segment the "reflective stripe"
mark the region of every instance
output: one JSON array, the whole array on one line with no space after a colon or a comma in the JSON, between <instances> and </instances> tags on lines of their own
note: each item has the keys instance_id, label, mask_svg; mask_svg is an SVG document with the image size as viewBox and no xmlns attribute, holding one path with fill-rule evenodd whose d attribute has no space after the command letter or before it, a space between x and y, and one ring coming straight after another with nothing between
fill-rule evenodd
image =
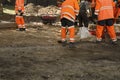
<instances>
[{"instance_id":1,"label":"reflective stripe","mask_svg":"<svg viewBox=\"0 0 120 80\"><path fill-rule=\"evenodd\" d=\"M67 29L74 28L74 26L69 26L71 27L67 27L69 28Z\"/></svg>"},{"instance_id":2,"label":"reflective stripe","mask_svg":"<svg viewBox=\"0 0 120 80\"><path fill-rule=\"evenodd\" d=\"M24 16L20 16L16 15L16 17L22 17Z\"/></svg>"},{"instance_id":3,"label":"reflective stripe","mask_svg":"<svg viewBox=\"0 0 120 80\"><path fill-rule=\"evenodd\" d=\"M64 26L60 27L65 29L67 27L62 27Z\"/></svg>"},{"instance_id":4,"label":"reflective stripe","mask_svg":"<svg viewBox=\"0 0 120 80\"><path fill-rule=\"evenodd\" d=\"M118 40L115 38L112 39L113 43L114 42Z\"/></svg>"},{"instance_id":5,"label":"reflective stripe","mask_svg":"<svg viewBox=\"0 0 120 80\"><path fill-rule=\"evenodd\" d=\"M114 8L111 6L104 6L99 9L101 10L112 9Z\"/></svg>"},{"instance_id":6,"label":"reflective stripe","mask_svg":"<svg viewBox=\"0 0 120 80\"><path fill-rule=\"evenodd\" d=\"M99 11L100 10L95 10L94 14L97 15L98 15Z\"/></svg>"},{"instance_id":7,"label":"reflective stripe","mask_svg":"<svg viewBox=\"0 0 120 80\"><path fill-rule=\"evenodd\" d=\"M77 17L79 14L76 14Z\"/></svg>"},{"instance_id":8,"label":"reflective stripe","mask_svg":"<svg viewBox=\"0 0 120 80\"><path fill-rule=\"evenodd\" d=\"M61 14L66 14L73 18L75 21L75 17L68 12L64 12Z\"/></svg>"},{"instance_id":9,"label":"reflective stripe","mask_svg":"<svg viewBox=\"0 0 120 80\"><path fill-rule=\"evenodd\" d=\"M68 19L73 22L75 22L75 20L69 17L65 16L62 16L67 19Z\"/></svg>"},{"instance_id":10,"label":"reflective stripe","mask_svg":"<svg viewBox=\"0 0 120 80\"><path fill-rule=\"evenodd\" d=\"M70 38L70 41L74 41L75 39L74 38Z\"/></svg>"},{"instance_id":11,"label":"reflective stripe","mask_svg":"<svg viewBox=\"0 0 120 80\"><path fill-rule=\"evenodd\" d=\"M79 10L73 10L78 13L79 13Z\"/></svg>"},{"instance_id":12,"label":"reflective stripe","mask_svg":"<svg viewBox=\"0 0 120 80\"><path fill-rule=\"evenodd\" d=\"M61 8L71 8L74 12L74 8L73 7L69 5L66 5Z\"/></svg>"},{"instance_id":13,"label":"reflective stripe","mask_svg":"<svg viewBox=\"0 0 120 80\"><path fill-rule=\"evenodd\" d=\"M79 10L75 10L72 6L68 5L61 7L64 8L71 8L74 12L79 13Z\"/></svg>"},{"instance_id":14,"label":"reflective stripe","mask_svg":"<svg viewBox=\"0 0 120 80\"><path fill-rule=\"evenodd\" d=\"M93 14L98 15L98 13L96 12Z\"/></svg>"},{"instance_id":15,"label":"reflective stripe","mask_svg":"<svg viewBox=\"0 0 120 80\"><path fill-rule=\"evenodd\" d=\"M17 26L23 26L21 24Z\"/></svg>"},{"instance_id":16,"label":"reflective stripe","mask_svg":"<svg viewBox=\"0 0 120 80\"><path fill-rule=\"evenodd\" d=\"M26 25L21 25L24 26Z\"/></svg>"},{"instance_id":17,"label":"reflective stripe","mask_svg":"<svg viewBox=\"0 0 120 80\"><path fill-rule=\"evenodd\" d=\"M64 38L62 38L62 41L66 41L66 39Z\"/></svg>"},{"instance_id":18,"label":"reflective stripe","mask_svg":"<svg viewBox=\"0 0 120 80\"><path fill-rule=\"evenodd\" d=\"M102 38L97 38L97 41L102 41Z\"/></svg>"},{"instance_id":19,"label":"reflective stripe","mask_svg":"<svg viewBox=\"0 0 120 80\"><path fill-rule=\"evenodd\" d=\"M95 12L99 12L99 10L95 10Z\"/></svg>"}]
</instances>

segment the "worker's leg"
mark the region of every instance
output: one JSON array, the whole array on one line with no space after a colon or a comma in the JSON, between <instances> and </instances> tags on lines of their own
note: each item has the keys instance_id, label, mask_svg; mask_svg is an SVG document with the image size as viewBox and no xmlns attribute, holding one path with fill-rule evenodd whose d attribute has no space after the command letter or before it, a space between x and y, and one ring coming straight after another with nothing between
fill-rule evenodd
<instances>
[{"instance_id":1,"label":"worker's leg","mask_svg":"<svg viewBox=\"0 0 120 80\"><path fill-rule=\"evenodd\" d=\"M104 28L104 26L97 25L96 30L96 37L98 41L101 41L102 40L102 36Z\"/></svg>"},{"instance_id":2,"label":"worker's leg","mask_svg":"<svg viewBox=\"0 0 120 80\"><path fill-rule=\"evenodd\" d=\"M70 41L69 42L69 47L71 48L75 48L75 31L74 22L73 22L69 20L67 20L67 22L69 33L69 37Z\"/></svg>"},{"instance_id":3,"label":"worker's leg","mask_svg":"<svg viewBox=\"0 0 120 80\"><path fill-rule=\"evenodd\" d=\"M77 34L81 35L80 34L81 32L81 28L83 27L82 21L83 23L83 21L81 13L79 13L78 18L79 24L79 28L77 30Z\"/></svg>"},{"instance_id":4,"label":"worker's leg","mask_svg":"<svg viewBox=\"0 0 120 80\"><path fill-rule=\"evenodd\" d=\"M68 30L69 28L69 35L70 33L69 37L70 39L69 48L75 48L76 47L75 44L75 30L74 26L69 26Z\"/></svg>"},{"instance_id":5,"label":"worker's leg","mask_svg":"<svg viewBox=\"0 0 120 80\"><path fill-rule=\"evenodd\" d=\"M103 25L105 25L105 21L103 19L102 21L98 21L98 24L96 28L96 35L97 41L101 41L102 40L103 32L105 26Z\"/></svg>"},{"instance_id":6,"label":"worker's leg","mask_svg":"<svg viewBox=\"0 0 120 80\"><path fill-rule=\"evenodd\" d=\"M22 28L25 28L25 24L24 19L22 16L21 19Z\"/></svg>"},{"instance_id":7,"label":"worker's leg","mask_svg":"<svg viewBox=\"0 0 120 80\"><path fill-rule=\"evenodd\" d=\"M110 19L106 20L107 29L110 36L112 40L117 40L116 37L116 35L113 23L114 23L114 20L113 19Z\"/></svg>"},{"instance_id":8,"label":"worker's leg","mask_svg":"<svg viewBox=\"0 0 120 80\"><path fill-rule=\"evenodd\" d=\"M70 37L70 42L75 42L75 38L74 40L75 36L75 30L74 26L71 26L67 29L69 29L69 34L70 32L69 39Z\"/></svg>"},{"instance_id":9,"label":"worker's leg","mask_svg":"<svg viewBox=\"0 0 120 80\"><path fill-rule=\"evenodd\" d=\"M15 18L17 26L18 28L22 28L20 17L21 16L16 16L16 20Z\"/></svg>"},{"instance_id":10,"label":"worker's leg","mask_svg":"<svg viewBox=\"0 0 120 80\"><path fill-rule=\"evenodd\" d=\"M66 41L66 27L61 27L61 38L62 42Z\"/></svg>"},{"instance_id":11,"label":"worker's leg","mask_svg":"<svg viewBox=\"0 0 120 80\"><path fill-rule=\"evenodd\" d=\"M116 40L117 40L115 31L114 26L107 26L107 29L110 36L113 41Z\"/></svg>"},{"instance_id":12,"label":"worker's leg","mask_svg":"<svg viewBox=\"0 0 120 80\"><path fill-rule=\"evenodd\" d=\"M61 26L62 24L61 31L61 41L64 42L66 41L66 32L67 34L66 24L67 22L65 18L62 18L61 21Z\"/></svg>"},{"instance_id":13,"label":"worker's leg","mask_svg":"<svg viewBox=\"0 0 120 80\"><path fill-rule=\"evenodd\" d=\"M22 31L26 31L26 29L24 19L22 15L21 19Z\"/></svg>"},{"instance_id":14,"label":"worker's leg","mask_svg":"<svg viewBox=\"0 0 120 80\"><path fill-rule=\"evenodd\" d=\"M79 27L83 27L82 23L83 19L82 21L82 16L79 12L78 18L79 22Z\"/></svg>"},{"instance_id":15,"label":"worker's leg","mask_svg":"<svg viewBox=\"0 0 120 80\"><path fill-rule=\"evenodd\" d=\"M83 22L85 27L88 28L89 20L89 18L88 18L86 13L84 13L82 17L83 18Z\"/></svg>"}]
</instances>

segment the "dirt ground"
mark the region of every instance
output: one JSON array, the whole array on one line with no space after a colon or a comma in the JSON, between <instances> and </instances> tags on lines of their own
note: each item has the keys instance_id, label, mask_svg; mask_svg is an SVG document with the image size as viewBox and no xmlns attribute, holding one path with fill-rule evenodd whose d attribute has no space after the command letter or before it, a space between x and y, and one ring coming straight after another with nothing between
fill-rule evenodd
<instances>
[{"instance_id":1,"label":"dirt ground","mask_svg":"<svg viewBox=\"0 0 120 80\"><path fill-rule=\"evenodd\" d=\"M61 39L60 38L60 27L47 25L43 25L43 26L32 27L28 26L28 30L25 32L20 32L10 28L11 29L1 29L0 32L0 80L120 80L120 46L118 45L114 46L110 44L108 43L110 42L104 42L101 44L97 44L93 41L80 41L77 37L76 40L76 44L77 48L73 49L71 49L67 47L62 47L61 44L57 43L57 40ZM118 39L118 44L120 44L120 42ZM3 25L4 28L7 25Z\"/></svg>"}]
</instances>

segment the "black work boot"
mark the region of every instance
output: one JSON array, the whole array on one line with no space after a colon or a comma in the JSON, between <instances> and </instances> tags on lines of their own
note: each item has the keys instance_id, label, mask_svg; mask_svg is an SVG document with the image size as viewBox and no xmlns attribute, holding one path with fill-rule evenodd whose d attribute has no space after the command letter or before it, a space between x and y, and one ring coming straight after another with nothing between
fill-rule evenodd
<instances>
[{"instance_id":1,"label":"black work boot","mask_svg":"<svg viewBox=\"0 0 120 80\"><path fill-rule=\"evenodd\" d=\"M22 31L26 31L26 28L22 28Z\"/></svg>"},{"instance_id":2,"label":"black work boot","mask_svg":"<svg viewBox=\"0 0 120 80\"><path fill-rule=\"evenodd\" d=\"M69 44L69 48L76 48L75 43L76 42L70 42Z\"/></svg>"},{"instance_id":3,"label":"black work boot","mask_svg":"<svg viewBox=\"0 0 120 80\"><path fill-rule=\"evenodd\" d=\"M100 41L96 40L97 45L98 44L102 43L102 41Z\"/></svg>"},{"instance_id":4,"label":"black work boot","mask_svg":"<svg viewBox=\"0 0 120 80\"><path fill-rule=\"evenodd\" d=\"M118 45L117 42L118 41L112 41L111 44L114 45Z\"/></svg>"},{"instance_id":5,"label":"black work boot","mask_svg":"<svg viewBox=\"0 0 120 80\"><path fill-rule=\"evenodd\" d=\"M18 28L18 29L15 30L17 31L22 31L23 29L22 28Z\"/></svg>"},{"instance_id":6,"label":"black work boot","mask_svg":"<svg viewBox=\"0 0 120 80\"><path fill-rule=\"evenodd\" d=\"M117 43L117 39L115 39L111 41L111 44L114 45L119 45Z\"/></svg>"},{"instance_id":7,"label":"black work boot","mask_svg":"<svg viewBox=\"0 0 120 80\"><path fill-rule=\"evenodd\" d=\"M62 41L62 45L64 48L67 44L67 41Z\"/></svg>"},{"instance_id":8,"label":"black work boot","mask_svg":"<svg viewBox=\"0 0 120 80\"><path fill-rule=\"evenodd\" d=\"M98 44L102 43L102 39L100 38L98 39L97 37L96 42Z\"/></svg>"},{"instance_id":9,"label":"black work boot","mask_svg":"<svg viewBox=\"0 0 120 80\"><path fill-rule=\"evenodd\" d=\"M58 40L58 43L61 43L64 48L67 44L67 40L63 41L62 40Z\"/></svg>"}]
</instances>

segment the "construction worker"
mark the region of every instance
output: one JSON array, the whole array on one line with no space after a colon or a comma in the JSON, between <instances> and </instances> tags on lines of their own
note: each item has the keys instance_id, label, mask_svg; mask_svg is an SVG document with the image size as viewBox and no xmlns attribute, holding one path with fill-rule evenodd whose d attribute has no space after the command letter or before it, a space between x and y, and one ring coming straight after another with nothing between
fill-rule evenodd
<instances>
[{"instance_id":1,"label":"construction worker","mask_svg":"<svg viewBox=\"0 0 120 80\"><path fill-rule=\"evenodd\" d=\"M96 24L96 17L94 13L96 4L96 0L91 0L91 16L89 18L92 23Z\"/></svg>"},{"instance_id":2,"label":"construction worker","mask_svg":"<svg viewBox=\"0 0 120 80\"><path fill-rule=\"evenodd\" d=\"M25 24L23 16L24 10L24 0L16 0L15 7L16 19L16 23L18 27L17 31L18 30L21 31L25 31L26 29L25 25L23 24Z\"/></svg>"},{"instance_id":3,"label":"construction worker","mask_svg":"<svg viewBox=\"0 0 120 80\"><path fill-rule=\"evenodd\" d=\"M114 13L115 21L116 23L116 18L117 20L120 15L120 0L116 1L115 2L116 6L115 7Z\"/></svg>"},{"instance_id":4,"label":"construction worker","mask_svg":"<svg viewBox=\"0 0 120 80\"><path fill-rule=\"evenodd\" d=\"M70 44L69 42L69 47L75 47L75 43L74 45L75 41L75 29L74 25L76 17L77 15L78 17L79 9L79 5L77 1L78 0L64 0L61 7L61 27L62 25L61 30L61 40L64 46L65 46L66 42L66 34L68 29L69 33L69 37L70 41L69 40Z\"/></svg>"},{"instance_id":5,"label":"construction worker","mask_svg":"<svg viewBox=\"0 0 120 80\"><path fill-rule=\"evenodd\" d=\"M118 11L118 18L120 15L120 0L118 0L118 5L117 3Z\"/></svg>"},{"instance_id":6,"label":"construction worker","mask_svg":"<svg viewBox=\"0 0 120 80\"><path fill-rule=\"evenodd\" d=\"M80 5L80 9L78 17L79 23L79 27L81 27L86 26L84 27L88 28L89 20L90 11L89 2L86 0L81 0Z\"/></svg>"},{"instance_id":7,"label":"construction worker","mask_svg":"<svg viewBox=\"0 0 120 80\"><path fill-rule=\"evenodd\" d=\"M102 42L102 36L104 28L106 27L108 34L109 34L113 44L116 44L117 40L114 28L114 24L113 26L114 22L114 11L113 6L114 8L114 4L113 0L96 0L95 15L99 16L98 17L98 23L96 29L96 35L97 41L95 42L99 43Z\"/></svg>"}]
</instances>

